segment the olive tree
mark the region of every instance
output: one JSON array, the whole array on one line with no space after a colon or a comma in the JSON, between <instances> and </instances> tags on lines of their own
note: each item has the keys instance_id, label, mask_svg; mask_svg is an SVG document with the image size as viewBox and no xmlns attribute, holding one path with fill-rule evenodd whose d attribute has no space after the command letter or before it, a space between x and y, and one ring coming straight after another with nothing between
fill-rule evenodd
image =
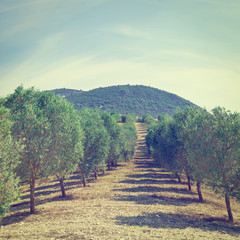
<instances>
[{"instance_id":1,"label":"olive tree","mask_svg":"<svg viewBox=\"0 0 240 240\"><path fill-rule=\"evenodd\" d=\"M149 114L144 114L142 117L142 121L147 124L149 125L153 124L156 120Z\"/></svg>"},{"instance_id":2,"label":"olive tree","mask_svg":"<svg viewBox=\"0 0 240 240\"><path fill-rule=\"evenodd\" d=\"M137 135L136 128L134 124L125 124L122 126L123 136L124 134L123 151L123 156L125 161L130 161L132 158L134 154L136 149L135 148L137 144Z\"/></svg>"},{"instance_id":3,"label":"olive tree","mask_svg":"<svg viewBox=\"0 0 240 240\"><path fill-rule=\"evenodd\" d=\"M233 221L233 217L230 204L230 197L234 197L240 200L240 190L239 192L240 180L239 176L240 170L240 162L239 160L240 152L239 148L240 144L240 114L227 111L224 108L219 107L212 109L212 113L209 113L205 110L188 109L187 112L183 113L185 121L178 121L182 125L179 134L180 139L184 142L185 149L187 152L187 157L193 179L197 181L198 192L200 201L203 201L200 187L202 182L208 183L216 192L224 195L229 221Z\"/></svg>"},{"instance_id":4,"label":"olive tree","mask_svg":"<svg viewBox=\"0 0 240 240\"><path fill-rule=\"evenodd\" d=\"M51 138L52 140L50 148L49 159L50 157L49 164L50 171L52 175L56 175L60 183L62 195L62 198L66 196L64 184L64 179L68 177L76 168L79 161L83 154L83 148L82 144L83 136L83 132L81 127L79 114L77 112L73 107L71 103L59 96L52 96L52 100L48 107L49 119L51 126Z\"/></svg>"},{"instance_id":5,"label":"olive tree","mask_svg":"<svg viewBox=\"0 0 240 240\"><path fill-rule=\"evenodd\" d=\"M108 113L104 112L103 114L102 112L102 117L104 124L104 126L109 135L110 139L109 140L109 149L107 157L107 164L109 171L111 168L111 166L116 166L119 161L123 155L124 141L125 143L124 137L123 130L122 132L122 127L117 124L116 122Z\"/></svg>"},{"instance_id":6,"label":"olive tree","mask_svg":"<svg viewBox=\"0 0 240 240\"><path fill-rule=\"evenodd\" d=\"M83 155L78 163L80 171L82 177L83 185L86 186L86 177L88 177L90 173L94 172L94 168L105 163L105 158L106 160L109 150L109 142L110 138L108 132L104 126L104 122L101 117L99 110L95 109L90 109L86 108L80 111L80 120L84 133L83 147L84 151Z\"/></svg>"},{"instance_id":7,"label":"olive tree","mask_svg":"<svg viewBox=\"0 0 240 240\"><path fill-rule=\"evenodd\" d=\"M2 106L0 106L0 221L4 215L9 208L10 203L18 198L19 194L18 193L18 179L16 175L15 170L19 163L19 153L22 147L19 142L14 141L12 137L11 128L13 123L10 119L10 115L8 110Z\"/></svg>"},{"instance_id":8,"label":"olive tree","mask_svg":"<svg viewBox=\"0 0 240 240\"><path fill-rule=\"evenodd\" d=\"M12 131L15 141L22 139L24 144L24 149L20 156L20 163L18 167L17 172L22 180L28 180L30 184L30 213L35 213L35 185L38 174L39 175L40 171L47 167L47 158L51 142L51 136L50 127L51 127L48 116L46 112L49 99L51 99L47 93L43 93L32 88L25 90L20 85L15 91L15 92L7 97L5 102L5 106L10 109L11 115L14 122L12 127Z\"/></svg>"},{"instance_id":9,"label":"olive tree","mask_svg":"<svg viewBox=\"0 0 240 240\"><path fill-rule=\"evenodd\" d=\"M186 149L185 145L184 145L188 138L188 135L186 129L188 129L188 127L194 114L195 114L195 109L190 107L187 107L183 110L179 110L175 113L173 117L174 119L174 126L176 135L179 145L179 152L178 161L181 167L183 168L188 180L188 190L191 191L191 180L193 180L193 171L194 171L190 163L188 153Z\"/></svg>"},{"instance_id":10,"label":"olive tree","mask_svg":"<svg viewBox=\"0 0 240 240\"><path fill-rule=\"evenodd\" d=\"M208 141L210 139L204 137L207 133L210 126L207 124L205 124L208 118L212 116L205 110L193 109L193 108L188 110L190 114L189 115L187 122L184 122L180 138L182 137L184 140L184 146L186 150L188 158L188 164L190 165L192 178L197 182L197 189L200 202L203 202L203 196L201 190L201 185L206 179L210 174L208 165L206 162L206 153L209 152L212 143Z\"/></svg>"},{"instance_id":11,"label":"olive tree","mask_svg":"<svg viewBox=\"0 0 240 240\"><path fill-rule=\"evenodd\" d=\"M239 176L240 170L240 148L239 150L240 142L240 114L227 111L223 108L218 107L213 109L211 117L205 123L207 131L205 133L202 137L205 144L210 144L211 148L209 148L205 156L205 160L211 174L209 174L207 181L213 188L217 192L222 193L225 197L225 201L229 219L229 221L233 221L233 216L230 204L230 197L235 197L240 201L240 180Z\"/></svg>"},{"instance_id":12,"label":"olive tree","mask_svg":"<svg viewBox=\"0 0 240 240\"><path fill-rule=\"evenodd\" d=\"M173 172L176 177L177 177L179 182L181 182L180 173L184 170L182 163L181 158L183 158L182 153L182 143L178 140L176 132L176 128L172 117L167 116L161 118L161 120L154 124L149 127L148 133L146 137L146 141L149 149L155 161L159 167L163 167Z\"/></svg>"}]
</instances>

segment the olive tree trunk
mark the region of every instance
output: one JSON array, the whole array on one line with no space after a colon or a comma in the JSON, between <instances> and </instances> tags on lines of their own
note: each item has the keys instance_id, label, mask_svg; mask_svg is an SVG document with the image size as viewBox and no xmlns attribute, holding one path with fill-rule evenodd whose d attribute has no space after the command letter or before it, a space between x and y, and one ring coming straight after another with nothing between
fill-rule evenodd
<instances>
[{"instance_id":1,"label":"olive tree trunk","mask_svg":"<svg viewBox=\"0 0 240 240\"><path fill-rule=\"evenodd\" d=\"M199 182L197 182L197 189L200 203L201 202L203 202L203 198L201 190L201 183Z\"/></svg>"},{"instance_id":2,"label":"olive tree trunk","mask_svg":"<svg viewBox=\"0 0 240 240\"><path fill-rule=\"evenodd\" d=\"M62 198L66 197L66 195L64 183L64 179L62 178L59 179L62 195Z\"/></svg>"},{"instance_id":3,"label":"olive tree trunk","mask_svg":"<svg viewBox=\"0 0 240 240\"><path fill-rule=\"evenodd\" d=\"M228 195L226 193L225 196L225 201L227 209L229 220L231 222L233 222L233 216L230 203L230 199Z\"/></svg>"},{"instance_id":4,"label":"olive tree trunk","mask_svg":"<svg viewBox=\"0 0 240 240\"><path fill-rule=\"evenodd\" d=\"M86 187L86 178L85 173L82 173L82 181L83 187Z\"/></svg>"},{"instance_id":5,"label":"olive tree trunk","mask_svg":"<svg viewBox=\"0 0 240 240\"><path fill-rule=\"evenodd\" d=\"M36 175L32 173L32 175L30 181L30 214L34 214L35 212L35 189Z\"/></svg>"},{"instance_id":6,"label":"olive tree trunk","mask_svg":"<svg viewBox=\"0 0 240 240\"><path fill-rule=\"evenodd\" d=\"M181 183L181 178L179 174L178 173L174 174L176 175L176 179L177 178L179 183Z\"/></svg>"},{"instance_id":7,"label":"olive tree trunk","mask_svg":"<svg viewBox=\"0 0 240 240\"><path fill-rule=\"evenodd\" d=\"M188 183L188 190L191 191L191 179L188 175L187 177Z\"/></svg>"},{"instance_id":8,"label":"olive tree trunk","mask_svg":"<svg viewBox=\"0 0 240 240\"><path fill-rule=\"evenodd\" d=\"M96 171L95 170L94 175L95 180L99 179L98 178L98 172Z\"/></svg>"}]
</instances>

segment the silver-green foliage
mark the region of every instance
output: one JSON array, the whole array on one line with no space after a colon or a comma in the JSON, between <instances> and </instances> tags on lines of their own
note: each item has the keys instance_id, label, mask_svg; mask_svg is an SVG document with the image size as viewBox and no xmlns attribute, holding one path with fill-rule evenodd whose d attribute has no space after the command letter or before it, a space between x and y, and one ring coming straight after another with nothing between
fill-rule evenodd
<instances>
[{"instance_id":1,"label":"silver-green foliage","mask_svg":"<svg viewBox=\"0 0 240 240\"><path fill-rule=\"evenodd\" d=\"M104 125L104 121L102 120L101 115L99 111L95 109L90 109L84 108L80 113L80 120L84 133L84 138L83 143L84 153L78 164L79 164L80 171L83 177L88 176L93 172L95 166L99 165L103 165L108 154L110 145L109 144L110 137Z\"/></svg>"},{"instance_id":2,"label":"silver-green foliage","mask_svg":"<svg viewBox=\"0 0 240 240\"><path fill-rule=\"evenodd\" d=\"M71 172L82 154L82 131L80 125L79 117L71 105L66 101L59 97L54 96L52 93L47 93L38 91L33 88L25 89L21 86L15 90L15 92L7 97L4 102L5 106L10 109L11 117L14 122L11 128L15 140L22 139L24 145L24 149L21 153L20 158L20 162L17 168L17 173L21 180L27 180L30 184L30 212L35 213L35 185L36 179L58 173L60 178Z\"/></svg>"},{"instance_id":3,"label":"silver-green foliage","mask_svg":"<svg viewBox=\"0 0 240 240\"><path fill-rule=\"evenodd\" d=\"M18 198L19 194L18 193L18 179L15 173L15 170L19 163L19 151L21 150L21 146L18 142L14 141L12 137L11 128L13 123L10 119L9 111L1 105L0 110L0 220L4 215L9 208L10 203Z\"/></svg>"},{"instance_id":4,"label":"silver-green foliage","mask_svg":"<svg viewBox=\"0 0 240 240\"><path fill-rule=\"evenodd\" d=\"M62 196L65 197L65 191L63 182L76 168L83 154L83 146L82 142L83 138L83 131L81 127L79 114L68 101L61 97L52 95L47 107L48 117L51 127L50 126L51 142L49 152L48 167L44 169L43 173L46 172L51 173L51 175L56 175L61 184Z\"/></svg>"},{"instance_id":5,"label":"silver-green foliage","mask_svg":"<svg viewBox=\"0 0 240 240\"><path fill-rule=\"evenodd\" d=\"M24 144L24 149L20 156L20 163L17 169L17 174L20 176L21 180L27 180L30 184L30 212L35 213L35 182L40 173L44 170L48 168L49 150L52 142L51 135L51 124L49 121L48 108L48 104L52 99L52 94L43 93L32 88L26 90L21 86L16 89L14 93L8 96L5 101L5 106L10 109L12 120L13 118L14 123L12 127L12 132L15 140L22 139ZM45 174L50 174L49 172Z\"/></svg>"},{"instance_id":6,"label":"silver-green foliage","mask_svg":"<svg viewBox=\"0 0 240 240\"><path fill-rule=\"evenodd\" d=\"M146 139L148 145L152 150L153 156L157 162L174 171L183 169L187 175L197 181L199 196L200 201L200 183L208 183L216 192L225 195L226 205L230 221L233 221L229 198L234 197L240 200L240 136L240 114L227 111L223 108L217 107L210 113L205 110L190 108L178 112L173 116L173 120L168 122L163 117L158 125L151 126Z\"/></svg>"},{"instance_id":7,"label":"silver-green foliage","mask_svg":"<svg viewBox=\"0 0 240 240\"><path fill-rule=\"evenodd\" d=\"M188 132L188 137L185 142L185 145L189 155L189 159L193 167L195 178L199 181L204 181L210 185L216 193L221 193L225 198L229 219L231 221L233 221L233 217L230 204L230 197L234 197L238 200L240 200L240 150L240 114L227 111L224 108L218 107L213 109L211 113L207 113L206 111L196 113L189 125L187 130Z\"/></svg>"},{"instance_id":8,"label":"silver-green foliage","mask_svg":"<svg viewBox=\"0 0 240 240\"><path fill-rule=\"evenodd\" d=\"M124 137L123 148L123 152L124 160L126 161L130 161L132 158L135 152L136 148L135 149L137 142L137 135L136 128L134 124L124 124L122 127L122 129Z\"/></svg>"}]
</instances>

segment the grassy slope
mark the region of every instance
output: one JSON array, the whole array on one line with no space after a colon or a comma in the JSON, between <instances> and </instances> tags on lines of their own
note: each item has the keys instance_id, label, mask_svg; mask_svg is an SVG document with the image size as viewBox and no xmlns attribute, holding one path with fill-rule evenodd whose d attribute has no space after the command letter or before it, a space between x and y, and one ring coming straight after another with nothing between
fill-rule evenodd
<instances>
[{"instance_id":1,"label":"grassy slope","mask_svg":"<svg viewBox=\"0 0 240 240\"><path fill-rule=\"evenodd\" d=\"M82 188L75 174L68 182L67 189L68 198L61 200L58 183L54 181L47 181L37 186L37 215L28 215L28 192L26 188L22 189L22 200L15 204L10 214L4 219L0 232L0 239L110 239L133 239L151 240L160 239L239 239L240 233L240 212L239 203L233 202L232 204L235 221L233 226L226 221L227 215L223 199L205 188L203 192L206 202L202 204L198 203L195 186L192 193L188 193L186 183L180 185L175 179L171 179L171 174L163 169L157 169L144 153L146 149L144 142L144 136L146 129L144 124L138 123L137 126L139 135L137 152L134 160L130 163L124 163L113 171L108 171L106 176L101 176L97 182L93 181L89 182L87 188Z\"/></svg>"},{"instance_id":2,"label":"grassy slope","mask_svg":"<svg viewBox=\"0 0 240 240\"><path fill-rule=\"evenodd\" d=\"M195 106L192 103L176 95L155 88L144 86L138 85L134 86L126 85L121 86L115 86L95 89L87 92L72 90L64 89L52 90L57 94L64 95L66 99L74 104L75 108L80 109L83 107L87 107L98 108L110 112L115 111L121 114L135 113L136 115L141 116L144 114L148 113L157 118L159 114L168 114L172 115L177 107L182 108L186 106Z\"/></svg>"}]
</instances>

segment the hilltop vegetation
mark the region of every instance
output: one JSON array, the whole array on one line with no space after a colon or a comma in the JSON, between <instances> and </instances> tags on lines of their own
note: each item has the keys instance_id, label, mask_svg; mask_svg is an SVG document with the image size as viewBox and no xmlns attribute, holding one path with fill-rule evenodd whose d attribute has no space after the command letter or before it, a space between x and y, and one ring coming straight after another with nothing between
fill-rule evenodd
<instances>
[{"instance_id":1,"label":"hilltop vegetation","mask_svg":"<svg viewBox=\"0 0 240 240\"><path fill-rule=\"evenodd\" d=\"M124 115L129 113L133 113L138 116L142 116L145 114L149 114L156 118L161 114L166 114L173 115L177 107L178 108L183 109L187 106L197 106L190 102L174 94L154 88L140 85L133 86L129 85L124 85L120 86L114 86L94 89L89 91L82 91L66 89L61 89L51 90L55 93L65 97L68 101L72 102L75 108L79 110L85 107L92 108L97 108L108 112L112 112L114 111Z\"/></svg>"}]
</instances>

